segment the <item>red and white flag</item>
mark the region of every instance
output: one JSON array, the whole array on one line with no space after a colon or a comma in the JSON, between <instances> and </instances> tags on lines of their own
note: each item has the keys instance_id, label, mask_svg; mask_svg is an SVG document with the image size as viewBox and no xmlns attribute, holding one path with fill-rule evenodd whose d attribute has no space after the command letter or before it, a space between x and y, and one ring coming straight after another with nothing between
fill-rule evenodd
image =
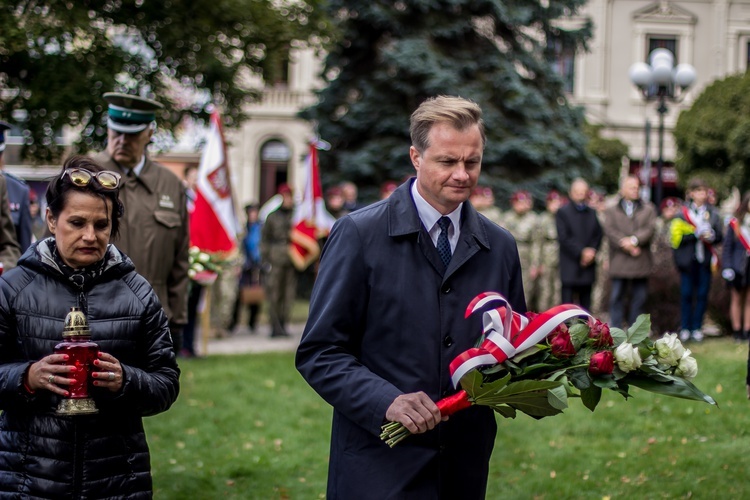
<instances>
[{"instance_id":1,"label":"red and white flag","mask_svg":"<svg viewBox=\"0 0 750 500\"><path fill-rule=\"evenodd\" d=\"M191 246L195 246L206 252L217 252L228 253L234 251L237 247L238 224L234 206L224 138L219 113L215 111L211 114L209 134L200 161L196 186L195 208L190 218L190 234Z\"/></svg>"},{"instance_id":2,"label":"red and white flag","mask_svg":"<svg viewBox=\"0 0 750 500\"><path fill-rule=\"evenodd\" d=\"M289 253L293 263L298 270L303 271L320 256L320 246L317 240L328 235L335 221L334 217L327 212L325 206L319 172L317 148L315 143L310 143L310 150L306 163L306 179L302 200L295 208L292 222L291 241Z\"/></svg>"}]
</instances>

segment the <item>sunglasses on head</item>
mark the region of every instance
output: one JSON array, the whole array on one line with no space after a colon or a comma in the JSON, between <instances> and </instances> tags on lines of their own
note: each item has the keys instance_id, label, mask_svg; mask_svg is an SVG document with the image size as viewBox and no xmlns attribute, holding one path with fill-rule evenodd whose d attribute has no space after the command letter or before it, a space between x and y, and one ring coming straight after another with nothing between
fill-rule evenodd
<instances>
[{"instance_id":1,"label":"sunglasses on head","mask_svg":"<svg viewBox=\"0 0 750 500\"><path fill-rule=\"evenodd\" d=\"M121 176L120 174L112 171L106 171L92 172L83 168L68 168L63 172L62 179L67 176L72 184L79 187L86 187L94 178L104 190L115 190L119 188Z\"/></svg>"}]
</instances>

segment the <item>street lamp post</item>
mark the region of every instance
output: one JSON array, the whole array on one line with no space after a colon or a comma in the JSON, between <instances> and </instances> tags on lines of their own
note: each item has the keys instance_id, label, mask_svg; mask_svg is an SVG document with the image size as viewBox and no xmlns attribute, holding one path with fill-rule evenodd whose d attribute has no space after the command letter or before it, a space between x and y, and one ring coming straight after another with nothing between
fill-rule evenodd
<instances>
[{"instance_id":1,"label":"street lamp post","mask_svg":"<svg viewBox=\"0 0 750 500\"><path fill-rule=\"evenodd\" d=\"M686 64L680 64L675 67L673 53L667 49L659 48L652 51L649 55L649 63L639 62L632 65L629 70L629 77L632 83L638 87L646 101L658 101L656 110L659 116L658 141L657 180L655 198L655 205L659 207L663 194L663 181L662 176L664 160L663 156L664 142L664 118L668 110L666 103L669 100L675 102L681 101L686 91L694 82L696 78L696 72L692 65Z\"/></svg>"}]
</instances>

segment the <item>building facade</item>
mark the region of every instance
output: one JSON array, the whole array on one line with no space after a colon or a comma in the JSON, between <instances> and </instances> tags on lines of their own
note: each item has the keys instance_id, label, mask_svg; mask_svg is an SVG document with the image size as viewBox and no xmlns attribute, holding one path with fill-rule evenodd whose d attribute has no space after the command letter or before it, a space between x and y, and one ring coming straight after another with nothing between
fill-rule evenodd
<instances>
[{"instance_id":1,"label":"building facade","mask_svg":"<svg viewBox=\"0 0 750 500\"><path fill-rule=\"evenodd\" d=\"M659 119L656 102L645 100L639 89L631 83L628 74L630 66L637 62L648 62L649 53L656 48L666 48L674 54L675 64L686 63L696 68L697 80L688 90L681 102L667 102L667 111L664 115L665 129L663 155L666 162L674 161L676 153L671 133L681 110L688 108L705 87L715 80L748 70L750 55L750 0L685 0L681 1L617 0L590 0L582 13L594 21L594 35L587 53L575 54L573 63L563 75L567 80L571 101L584 106L589 122L603 125L605 135L618 138L629 145L630 158L638 161L646 157L646 144L650 144L648 153L653 162L658 156L657 130ZM647 121L651 124L651 138L648 142L645 135ZM572 26L583 21L579 19L569 19Z\"/></svg>"}]
</instances>

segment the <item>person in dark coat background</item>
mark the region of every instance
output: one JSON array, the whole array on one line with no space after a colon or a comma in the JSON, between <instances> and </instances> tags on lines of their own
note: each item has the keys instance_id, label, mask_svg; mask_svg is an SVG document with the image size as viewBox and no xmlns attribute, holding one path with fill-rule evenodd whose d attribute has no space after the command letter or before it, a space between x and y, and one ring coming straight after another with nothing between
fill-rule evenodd
<instances>
[{"instance_id":1,"label":"person in dark coat background","mask_svg":"<svg viewBox=\"0 0 750 500\"><path fill-rule=\"evenodd\" d=\"M32 241L32 220L30 212L30 188L26 182L5 170L4 168L5 132L11 128L7 122L0 121L0 168L5 176L7 181L7 188L10 211L16 233L16 238L21 248L21 254L29 247Z\"/></svg>"},{"instance_id":2,"label":"person in dark coat background","mask_svg":"<svg viewBox=\"0 0 750 500\"><path fill-rule=\"evenodd\" d=\"M561 299L563 303L575 303L588 310L591 310L591 296L592 286L596 277L596 256L603 236L603 232L597 218L596 212L586 205L586 199L589 188L588 183L579 177L572 182L569 193L570 203L559 209L556 215L556 223L560 252L560 272L562 288L562 294Z\"/></svg>"},{"instance_id":3,"label":"person in dark coat background","mask_svg":"<svg viewBox=\"0 0 750 500\"><path fill-rule=\"evenodd\" d=\"M135 271L132 261L108 241L118 230L123 208L118 198L119 175L103 170L88 158L75 156L67 161L62 172L51 181L46 196L48 205L46 220L53 236L34 243L21 258L18 267L0 276L0 477L0 496L18 498L147 498L153 497L149 453L142 417L166 411L176 399L179 389L179 370L176 363L166 315L151 285ZM67 354L54 354L54 346L62 340L63 323L71 307L80 307L87 318L93 340L101 350L91 369L91 394L99 413L94 415L56 416L55 408L75 380L69 377L76 367L65 363Z\"/></svg>"},{"instance_id":4,"label":"person in dark coat background","mask_svg":"<svg viewBox=\"0 0 750 500\"><path fill-rule=\"evenodd\" d=\"M412 115L410 157L417 174L385 199L338 219L324 248L311 300L309 316L296 357L297 368L310 385L334 408L327 492L327 499L482 499L485 495L489 463L496 435L495 417L489 408L472 407L443 421L434 401L453 393L448 366L455 357L474 346L483 331L479 315L464 319L465 308L477 294L493 290L506 296L515 311L526 312L518 250L511 234L477 213L468 200L480 174L485 140L481 111L476 103L462 98L442 96L425 100ZM386 421L401 422L415 435L391 449L378 437Z\"/></svg>"}]
</instances>

